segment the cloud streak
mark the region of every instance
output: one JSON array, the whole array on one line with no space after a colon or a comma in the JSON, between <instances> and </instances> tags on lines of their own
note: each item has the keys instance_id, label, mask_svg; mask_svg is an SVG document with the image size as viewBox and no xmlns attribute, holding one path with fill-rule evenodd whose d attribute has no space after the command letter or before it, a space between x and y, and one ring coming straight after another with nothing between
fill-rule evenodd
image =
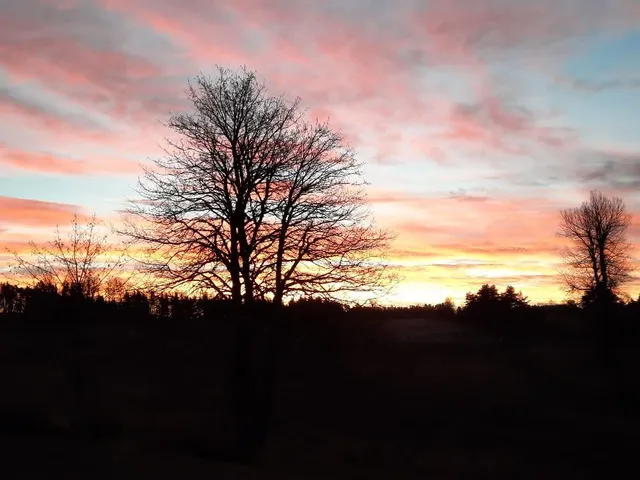
<instances>
[{"instance_id":1,"label":"cloud streak","mask_svg":"<svg viewBox=\"0 0 640 480\"><path fill-rule=\"evenodd\" d=\"M89 159L81 159L58 156L49 152L33 152L10 148L0 144L0 164L17 169L37 173L71 175L97 175L107 173L122 175L140 173L141 169L138 165L131 161L116 158L96 157Z\"/></svg>"},{"instance_id":2,"label":"cloud streak","mask_svg":"<svg viewBox=\"0 0 640 480\"><path fill-rule=\"evenodd\" d=\"M0 223L4 226L13 226L18 225L28 227L53 227L59 224L65 224L69 223L75 214L81 214L82 210L81 206L42 201L33 199L0 196Z\"/></svg>"}]
</instances>

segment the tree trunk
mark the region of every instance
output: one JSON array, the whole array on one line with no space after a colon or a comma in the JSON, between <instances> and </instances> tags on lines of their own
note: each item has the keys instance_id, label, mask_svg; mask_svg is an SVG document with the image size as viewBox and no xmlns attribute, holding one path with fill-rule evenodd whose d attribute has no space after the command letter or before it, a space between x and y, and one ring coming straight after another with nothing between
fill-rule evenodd
<instances>
[{"instance_id":1,"label":"tree trunk","mask_svg":"<svg viewBox=\"0 0 640 480\"><path fill-rule=\"evenodd\" d=\"M254 287L252 277L251 279L250 263L249 259L243 259L242 271L242 275L244 283L244 300L246 305L252 304L254 300Z\"/></svg>"},{"instance_id":2,"label":"tree trunk","mask_svg":"<svg viewBox=\"0 0 640 480\"><path fill-rule=\"evenodd\" d=\"M266 311L261 307L244 305L238 313L234 346L233 370L231 379L232 407L235 430L235 449L237 459L244 463L251 463L255 461L264 446L270 431L273 410L272 405L280 330L280 309Z\"/></svg>"},{"instance_id":3,"label":"tree trunk","mask_svg":"<svg viewBox=\"0 0 640 480\"><path fill-rule=\"evenodd\" d=\"M240 277L240 258L238 246L238 234L236 230L236 226L232 224L231 227L230 244L230 264L229 271L232 283L232 303L238 307L242 304L242 294Z\"/></svg>"},{"instance_id":4,"label":"tree trunk","mask_svg":"<svg viewBox=\"0 0 640 480\"><path fill-rule=\"evenodd\" d=\"M236 271L231 271L232 287L232 303L238 308L242 303L242 295L240 277L239 273Z\"/></svg>"},{"instance_id":5,"label":"tree trunk","mask_svg":"<svg viewBox=\"0 0 640 480\"><path fill-rule=\"evenodd\" d=\"M279 234L278 245L278 249L276 253L275 278L274 280L275 284L275 289L273 303L276 305L281 306L283 302L285 284L285 280L283 278L283 262L287 228L284 224Z\"/></svg>"},{"instance_id":6,"label":"tree trunk","mask_svg":"<svg viewBox=\"0 0 640 480\"><path fill-rule=\"evenodd\" d=\"M610 288L607 269L607 260L605 254L605 246L602 241L598 246L599 252L600 272L601 280L603 284L606 288Z\"/></svg>"},{"instance_id":7,"label":"tree trunk","mask_svg":"<svg viewBox=\"0 0 640 480\"><path fill-rule=\"evenodd\" d=\"M273 304L279 307L283 306L283 296L282 292L280 288L277 288L273 300Z\"/></svg>"}]
</instances>

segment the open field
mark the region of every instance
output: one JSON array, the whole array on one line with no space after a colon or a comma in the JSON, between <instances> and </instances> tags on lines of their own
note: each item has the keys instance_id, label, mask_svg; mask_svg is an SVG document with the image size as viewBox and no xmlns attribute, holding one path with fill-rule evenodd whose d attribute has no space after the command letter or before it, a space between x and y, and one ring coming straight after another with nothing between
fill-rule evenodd
<instances>
[{"instance_id":1,"label":"open field","mask_svg":"<svg viewBox=\"0 0 640 480\"><path fill-rule=\"evenodd\" d=\"M441 478L469 474L509 478L579 478L599 470L620 469L640 446L640 417L636 408L635 349L619 348L622 366L614 374L594 364L589 345L583 340L505 342L472 328L425 322L413 321L410 334L390 333L389 325L382 325L383 336L374 340L311 341L300 339L287 342L278 359L271 434L256 464L250 468L225 464L232 435L231 400L226 384L231 364L228 331L205 325L179 329L171 325L92 327L82 331L83 349L72 354L65 333L3 323L0 338L0 415L4 453L23 472L31 471L34 478L45 469L62 471L97 469L91 478L111 478L109 472L120 478L198 476L210 473L227 478L308 478L405 478L424 478L424 474ZM74 412L83 412L87 430L80 435L71 428Z\"/></svg>"}]
</instances>

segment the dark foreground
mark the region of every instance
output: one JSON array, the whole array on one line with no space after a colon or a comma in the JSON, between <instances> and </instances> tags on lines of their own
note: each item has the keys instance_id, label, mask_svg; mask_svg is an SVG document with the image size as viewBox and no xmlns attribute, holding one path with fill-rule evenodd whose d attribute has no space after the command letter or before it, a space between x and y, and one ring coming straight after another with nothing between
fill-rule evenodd
<instances>
[{"instance_id":1,"label":"dark foreground","mask_svg":"<svg viewBox=\"0 0 640 480\"><path fill-rule=\"evenodd\" d=\"M603 361L583 337L500 339L492 334L462 327L456 336L427 335L415 341L391 341L391 337L325 338L321 335L295 336L282 347L277 363L269 437L250 465L240 465L230 454L233 432L228 376L231 366L229 337L204 325L186 329L168 325L137 327L90 327L81 332L82 347L71 354L67 335L54 329L36 329L7 323L1 337L0 439L2 443L2 478L225 478L449 478L470 475L492 478L594 478L636 474L635 457L640 446L640 420L636 382L637 349L627 344L616 347L615 361Z\"/></svg>"}]
</instances>

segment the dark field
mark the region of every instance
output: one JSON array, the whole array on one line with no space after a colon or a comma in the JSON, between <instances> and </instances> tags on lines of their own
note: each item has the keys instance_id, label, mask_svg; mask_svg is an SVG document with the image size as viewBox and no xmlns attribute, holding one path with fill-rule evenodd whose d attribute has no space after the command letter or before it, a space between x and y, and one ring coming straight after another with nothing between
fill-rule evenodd
<instances>
[{"instance_id":1,"label":"dark field","mask_svg":"<svg viewBox=\"0 0 640 480\"><path fill-rule=\"evenodd\" d=\"M619 471L634 477L634 456L640 446L636 385L636 350L629 341L615 347L615 359L604 363L585 336L535 336L506 338L449 320L414 320L410 324L388 320L369 327L359 335L291 328L279 348L273 398L273 415L267 441L250 467L231 462L232 400L228 387L232 363L230 326L199 321L184 326L162 322L135 326L90 326L70 330L5 321L0 328L1 381L0 414L3 466L6 478L50 478L57 474L66 478L198 478L210 475L226 478L449 478L467 475L496 478L586 478L616 475Z\"/></svg>"}]
</instances>

